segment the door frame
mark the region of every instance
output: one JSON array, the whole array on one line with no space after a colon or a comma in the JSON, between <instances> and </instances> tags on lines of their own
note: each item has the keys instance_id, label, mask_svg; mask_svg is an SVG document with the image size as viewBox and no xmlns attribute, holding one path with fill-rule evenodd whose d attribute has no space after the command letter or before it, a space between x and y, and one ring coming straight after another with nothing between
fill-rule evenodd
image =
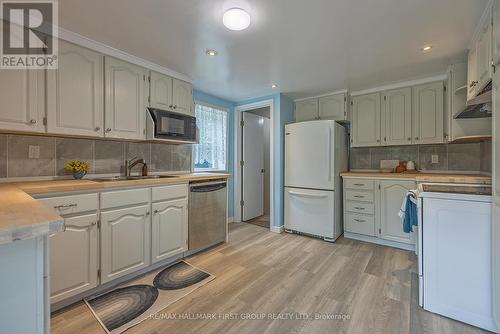
<instances>
[{"instance_id":1,"label":"door frame","mask_svg":"<svg viewBox=\"0 0 500 334\"><path fill-rule=\"evenodd\" d=\"M270 99L238 106L235 109L234 128L235 126L234 137L235 146L234 149L234 164L235 168L234 187L234 222L242 222L242 212L240 204L241 199L242 185L243 182L240 162L242 158L242 134L241 123L243 116L243 112L265 107L269 107L270 109L270 161L270 231L272 232L281 233L280 227L274 228L274 147L274 128L273 124L274 104L274 99Z\"/></svg>"}]
</instances>

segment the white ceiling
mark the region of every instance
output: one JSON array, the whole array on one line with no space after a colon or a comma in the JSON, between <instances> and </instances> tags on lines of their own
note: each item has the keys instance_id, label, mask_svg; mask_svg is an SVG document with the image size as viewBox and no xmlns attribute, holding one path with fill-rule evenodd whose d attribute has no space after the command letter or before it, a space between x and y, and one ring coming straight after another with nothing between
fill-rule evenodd
<instances>
[{"instance_id":1,"label":"white ceiling","mask_svg":"<svg viewBox=\"0 0 500 334\"><path fill-rule=\"evenodd\" d=\"M235 101L279 91L296 98L348 88L352 90L364 89L381 84L443 73L449 62L463 55L488 0L256 0L250 1L226 0L59 0L59 20L62 27L95 40L187 75L193 79L195 88L220 97ZM250 13L253 21L249 29L241 32L228 31L221 23L223 10L233 6L245 7ZM219 50L219 57L209 57L204 53L207 48ZM422 53L419 48L428 43L435 45L430 53ZM280 85L276 91L270 88L272 82Z\"/></svg>"}]
</instances>

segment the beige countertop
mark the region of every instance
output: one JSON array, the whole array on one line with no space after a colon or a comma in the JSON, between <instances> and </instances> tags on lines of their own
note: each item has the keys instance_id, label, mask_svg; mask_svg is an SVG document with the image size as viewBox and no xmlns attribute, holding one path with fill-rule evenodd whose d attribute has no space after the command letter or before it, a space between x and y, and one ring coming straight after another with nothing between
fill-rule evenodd
<instances>
[{"instance_id":1,"label":"beige countertop","mask_svg":"<svg viewBox=\"0 0 500 334\"><path fill-rule=\"evenodd\" d=\"M209 173L192 173L169 178L113 181L99 182L88 179L78 180L53 180L0 183L0 245L19 240L27 239L64 230L64 219L32 197L54 193L84 191L93 190L97 191L138 186L155 186L164 184L223 179L228 179L231 174Z\"/></svg>"},{"instance_id":2,"label":"beige countertop","mask_svg":"<svg viewBox=\"0 0 500 334\"><path fill-rule=\"evenodd\" d=\"M407 179L414 180L417 182L460 183L467 184L491 184L492 182L491 176L487 176L478 174L458 174L424 173L420 172L414 173L394 173L372 172L345 172L340 174L343 177L355 177L374 178L397 179Z\"/></svg>"}]
</instances>

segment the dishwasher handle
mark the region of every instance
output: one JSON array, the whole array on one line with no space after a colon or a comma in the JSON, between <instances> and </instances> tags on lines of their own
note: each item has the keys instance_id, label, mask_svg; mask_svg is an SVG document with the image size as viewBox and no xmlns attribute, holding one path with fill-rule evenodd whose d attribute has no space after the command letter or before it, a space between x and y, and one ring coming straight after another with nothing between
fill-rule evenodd
<instances>
[{"instance_id":1,"label":"dishwasher handle","mask_svg":"<svg viewBox=\"0 0 500 334\"><path fill-rule=\"evenodd\" d=\"M214 184L204 185L191 186L190 189L191 192L200 192L198 193L212 192L220 190L226 188L226 182L222 182L224 183L218 183Z\"/></svg>"}]
</instances>

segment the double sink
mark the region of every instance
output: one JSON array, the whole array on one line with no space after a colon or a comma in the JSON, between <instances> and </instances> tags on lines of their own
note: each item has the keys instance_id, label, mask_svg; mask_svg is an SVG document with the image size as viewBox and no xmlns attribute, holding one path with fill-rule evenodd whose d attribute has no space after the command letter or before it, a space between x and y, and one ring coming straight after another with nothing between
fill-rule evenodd
<instances>
[{"instance_id":1,"label":"double sink","mask_svg":"<svg viewBox=\"0 0 500 334\"><path fill-rule=\"evenodd\" d=\"M92 181L101 182L125 181L130 180L140 180L157 179L170 178L174 178L178 176L172 175L151 175L149 176L119 176L105 177L89 179Z\"/></svg>"}]
</instances>

